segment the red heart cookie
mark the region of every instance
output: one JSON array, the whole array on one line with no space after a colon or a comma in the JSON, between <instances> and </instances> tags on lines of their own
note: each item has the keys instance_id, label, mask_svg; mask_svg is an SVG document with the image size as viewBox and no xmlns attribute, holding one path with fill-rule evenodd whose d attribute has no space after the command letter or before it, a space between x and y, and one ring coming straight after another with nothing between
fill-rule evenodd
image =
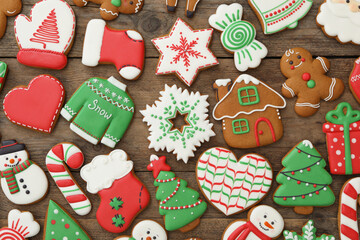
<instances>
[{"instance_id":1,"label":"red heart cookie","mask_svg":"<svg viewBox=\"0 0 360 240\"><path fill-rule=\"evenodd\" d=\"M35 130L50 133L54 127L64 101L65 89L59 80L49 75L41 75L34 78L27 87L25 86L20 86L13 89L6 95L3 104L5 114L10 121L16 124Z\"/></svg>"}]
</instances>

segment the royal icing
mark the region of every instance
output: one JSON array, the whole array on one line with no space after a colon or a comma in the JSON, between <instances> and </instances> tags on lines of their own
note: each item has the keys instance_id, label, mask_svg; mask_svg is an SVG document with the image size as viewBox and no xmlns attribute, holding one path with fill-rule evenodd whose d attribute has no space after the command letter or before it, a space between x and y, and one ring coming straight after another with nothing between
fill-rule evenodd
<instances>
[{"instance_id":1,"label":"royal icing","mask_svg":"<svg viewBox=\"0 0 360 240\"><path fill-rule=\"evenodd\" d=\"M223 4L218 7L215 14L211 15L209 19L209 24L214 28L222 32L221 37L221 43L225 49L234 54L234 60L236 68L240 71L243 72L250 68L255 68L259 66L263 58L265 58L268 52L267 48L260 42L255 39L256 35L256 30L252 24L246 21L242 21L243 8L239 3L234 3L229 5Z\"/></svg>"},{"instance_id":2,"label":"royal icing","mask_svg":"<svg viewBox=\"0 0 360 240\"><path fill-rule=\"evenodd\" d=\"M350 76L349 81L350 88L354 96L359 103L360 103L360 57L355 61L354 65L353 70ZM0 88L1 90L1 86Z\"/></svg>"},{"instance_id":3,"label":"royal icing","mask_svg":"<svg viewBox=\"0 0 360 240\"><path fill-rule=\"evenodd\" d=\"M6 78L6 76L8 71L8 67L6 63L1 61L0 62L0 91L1 91L4 85Z\"/></svg>"},{"instance_id":4,"label":"royal icing","mask_svg":"<svg viewBox=\"0 0 360 240\"><path fill-rule=\"evenodd\" d=\"M286 240L335 240L335 237L331 235L328 235L324 234L319 237L316 237L316 233L317 229L314 227L314 223L313 220L309 220L304 226L302 229L302 235L299 235L295 232L293 232L286 230L283 232L284 238Z\"/></svg>"},{"instance_id":5,"label":"royal icing","mask_svg":"<svg viewBox=\"0 0 360 240\"><path fill-rule=\"evenodd\" d=\"M207 113L209 104L207 101L208 95L202 95L198 92L194 93L187 90L183 90L175 85L171 87L165 84L165 90L160 92L161 97L151 106L147 105L145 110L140 111L143 116L144 116L143 121L148 123L150 134L148 138L150 142L149 148L153 148L157 151L166 149L168 152L172 152L177 155L177 160L181 159L187 164L189 157L193 157L195 149L200 146L205 141L209 141L210 137L215 136L215 134L212 129L213 125L209 122ZM186 123L179 129L174 126L173 120L179 115L183 116Z\"/></svg>"},{"instance_id":6,"label":"royal icing","mask_svg":"<svg viewBox=\"0 0 360 240\"><path fill-rule=\"evenodd\" d=\"M134 80L138 78L143 70L145 51L144 41L140 33L134 30L123 30L111 29L107 26L105 21L100 19L94 19L89 21L86 31L84 40L82 62L85 66L96 66L100 63L113 63L116 67L122 77L128 80Z\"/></svg>"},{"instance_id":7,"label":"royal icing","mask_svg":"<svg viewBox=\"0 0 360 240\"><path fill-rule=\"evenodd\" d=\"M126 91L126 85L125 85L113 77L105 79L94 77L82 84L65 105L61 112L61 114L66 120L71 121L70 129L92 144L96 144L100 142L109 147L114 148L116 144L120 141L131 121L134 113L134 104L131 98ZM87 120L92 119L92 121Z\"/></svg>"},{"instance_id":8,"label":"royal icing","mask_svg":"<svg viewBox=\"0 0 360 240\"><path fill-rule=\"evenodd\" d=\"M160 202L159 207L159 213L164 216L165 222L165 229L169 231L179 230L184 232L189 231L196 227L200 221L199 218L203 215L207 208L207 204L200 199L199 198L200 194L196 191L188 187L186 181L180 178L176 178L174 173L170 171L172 169L166 163L166 158L163 156L159 158L153 154L150 159L151 163L147 167L148 171L153 171L153 175L155 179L154 184L157 187L156 198ZM188 225L196 221L197 221L197 224Z\"/></svg>"},{"instance_id":9,"label":"royal icing","mask_svg":"<svg viewBox=\"0 0 360 240\"><path fill-rule=\"evenodd\" d=\"M360 156L360 149L359 145L360 141L360 111L356 110L353 110L350 104L342 101L342 103L338 104L335 110L329 111L326 115L327 123L323 124L323 132L326 133L327 146L329 157L330 170L332 174L345 175L360 174L360 166L359 162Z\"/></svg>"},{"instance_id":10,"label":"royal icing","mask_svg":"<svg viewBox=\"0 0 360 240\"><path fill-rule=\"evenodd\" d=\"M343 187L340 195L339 216L339 234L341 240L355 240L359 239L359 232L357 216L357 211L358 197L360 193L360 178L358 177L349 180L345 183Z\"/></svg>"},{"instance_id":11,"label":"royal icing","mask_svg":"<svg viewBox=\"0 0 360 240\"><path fill-rule=\"evenodd\" d=\"M191 18L194 16L197 4L201 1L199 0L186 0L186 10L185 10L187 18ZM178 0L166 0L166 6L168 11L171 12L175 12L178 2Z\"/></svg>"},{"instance_id":12,"label":"royal icing","mask_svg":"<svg viewBox=\"0 0 360 240\"><path fill-rule=\"evenodd\" d=\"M270 240L275 238L279 236L283 230L284 226L284 220L280 214L274 208L265 205L261 205L254 208L249 212L248 216L248 220L239 220L234 222L229 225L223 234L222 239L225 240Z\"/></svg>"},{"instance_id":13,"label":"royal icing","mask_svg":"<svg viewBox=\"0 0 360 240\"><path fill-rule=\"evenodd\" d=\"M214 108L213 113L214 120L221 120L223 133L225 140L229 146L240 148L249 148L267 145L279 140L283 134L283 128L279 109L285 108L286 104L284 98L269 86L257 79L244 73L237 78L230 88L231 82L230 80L225 81L221 80L216 80L213 86L217 91L217 103Z\"/></svg>"},{"instance_id":14,"label":"royal icing","mask_svg":"<svg viewBox=\"0 0 360 240\"><path fill-rule=\"evenodd\" d=\"M91 204L88 198L81 189L77 183L74 179L71 173L65 165L66 164L69 168L76 169L80 168L84 162L84 158L83 154L80 149L76 146L72 144L68 143L60 143L52 148L48 153L46 157L46 166L49 172L53 179L65 198L73 209L78 215L85 215L89 213L91 209Z\"/></svg>"},{"instance_id":15,"label":"royal icing","mask_svg":"<svg viewBox=\"0 0 360 240\"><path fill-rule=\"evenodd\" d=\"M249 154L242 156L238 161L233 152L225 148L216 147L205 151L199 158L196 170L197 178L200 187L204 195L213 205L227 216L241 212L262 200L268 192L271 186L273 175L271 167L268 161L259 155L255 154Z\"/></svg>"},{"instance_id":16,"label":"royal icing","mask_svg":"<svg viewBox=\"0 0 360 240\"><path fill-rule=\"evenodd\" d=\"M213 29L204 29L194 30L186 23L182 19L178 18L168 35L153 39L152 42L160 53L161 54L158 65L157 64L156 74L159 75L175 73L186 85L191 86L195 79L201 69L208 68L218 64L218 61L209 48L209 46L213 33Z\"/></svg>"},{"instance_id":17,"label":"royal icing","mask_svg":"<svg viewBox=\"0 0 360 240\"><path fill-rule=\"evenodd\" d=\"M0 3L0 28L0 40L4 35L6 30L7 24L7 17L14 16L15 16L21 12L22 6L22 1L20 0L14 0L10 1L6 0L1 0Z\"/></svg>"},{"instance_id":18,"label":"royal icing","mask_svg":"<svg viewBox=\"0 0 360 240\"><path fill-rule=\"evenodd\" d=\"M16 209L14 209L9 212L8 217L8 227L1 228L0 231L0 239L3 240L13 239L16 240L23 240L27 239L36 235L40 232L40 227L39 223L35 221L33 216L32 213L28 212L22 212Z\"/></svg>"},{"instance_id":19,"label":"royal icing","mask_svg":"<svg viewBox=\"0 0 360 240\"><path fill-rule=\"evenodd\" d=\"M284 167L279 173L276 178L276 180L280 185L276 190L273 198L275 203L284 206L305 206L309 207L318 206L331 206L335 201L335 197L333 192L329 186L332 182L332 176L324 169L327 164L315 147L307 139L298 144L291 150L287 154L282 160L282 164Z\"/></svg>"},{"instance_id":20,"label":"royal icing","mask_svg":"<svg viewBox=\"0 0 360 240\"><path fill-rule=\"evenodd\" d=\"M132 231L132 235L131 237L123 236L118 237L113 240L151 240L167 240L167 234L164 228L160 224L155 221L151 220L143 220L135 225Z\"/></svg>"},{"instance_id":21,"label":"royal icing","mask_svg":"<svg viewBox=\"0 0 360 240\"><path fill-rule=\"evenodd\" d=\"M46 195L48 188L48 182L44 171L36 164L30 160L24 144L17 143L15 140L7 140L2 142L0 149L0 169L1 187L6 197L12 202L19 205L25 205L34 203L42 199Z\"/></svg>"},{"instance_id":22,"label":"royal icing","mask_svg":"<svg viewBox=\"0 0 360 240\"><path fill-rule=\"evenodd\" d=\"M150 200L150 196L145 186L136 176L133 171L133 162L129 160L127 154L122 150L117 149L113 151L108 155L101 155L97 156L88 164L82 167L80 173L83 180L87 182L87 189L90 193L95 194L97 193L100 197L100 204L96 214L97 220L102 227L109 232L118 233L125 231L137 215L146 208Z\"/></svg>"},{"instance_id":23,"label":"royal icing","mask_svg":"<svg viewBox=\"0 0 360 240\"><path fill-rule=\"evenodd\" d=\"M311 8L314 0L280 0L282 1L274 0L249 0L249 3L256 14L259 20L262 24L263 30L265 34L273 34L280 31L284 30L287 28L292 29L298 26L298 21L305 17Z\"/></svg>"},{"instance_id":24,"label":"royal icing","mask_svg":"<svg viewBox=\"0 0 360 240\"><path fill-rule=\"evenodd\" d=\"M63 86L59 80L49 75L39 75L30 81L29 85L17 87L11 90L5 97L3 103L4 112L6 116L12 123L34 130L46 133L50 133L54 127L64 101L65 91Z\"/></svg>"},{"instance_id":25,"label":"royal icing","mask_svg":"<svg viewBox=\"0 0 360 240\"><path fill-rule=\"evenodd\" d=\"M85 231L74 218L73 218L60 206L52 200L50 199L47 213L45 222L44 239L48 240L48 239L71 240L89 240L91 239Z\"/></svg>"},{"instance_id":26,"label":"royal icing","mask_svg":"<svg viewBox=\"0 0 360 240\"><path fill-rule=\"evenodd\" d=\"M335 38L342 43L346 43L351 42L355 44L360 44L360 19L359 2L352 1L326 0L321 6L318 14L316 19L318 24L321 25L322 29L326 35ZM354 4L357 7L353 7Z\"/></svg>"},{"instance_id":27,"label":"royal icing","mask_svg":"<svg viewBox=\"0 0 360 240\"><path fill-rule=\"evenodd\" d=\"M57 69L57 70L62 69L67 65L67 59L66 55L71 48L75 32L75 15L69 4L63 0L41 0L32 7L30 14L30 18L22 14L17 17L14 24L16 39L20 50L17 56L18 61L23 64L34 67Z\"/></svg>"}]
</instances>

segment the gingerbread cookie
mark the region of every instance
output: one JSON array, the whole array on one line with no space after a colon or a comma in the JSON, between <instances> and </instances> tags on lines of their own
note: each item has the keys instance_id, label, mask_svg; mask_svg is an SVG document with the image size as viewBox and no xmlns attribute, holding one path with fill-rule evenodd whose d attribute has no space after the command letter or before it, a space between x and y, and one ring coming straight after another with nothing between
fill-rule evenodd
<instances>
[{"instance_id":1,"label":"gingerbread cookie","mask_svg":"<svg viewBox=\"0 0 360 240\"><path fill-rule=\"evenodd\" d=\"M360 193L360 177L356 177L349 180L344 184L341 190L340 196L339 213L338 212L339 220L338 224L340 239L343 240L359 240L359 232L357 214L357 209L358 201Z\"/></svg>"},{"instance_id":2,"label":"gingerbread cookie","mask_svg":"<svg viewBox=\"0 0 360 240\"><path fill-rule=\"evenodd\" d=\"M0 40L4 35L6 30L7 22L7 17L15 16L21 12L22 6L22 1L20 0L0 0Z\"/></svg>"},{"instance_id":3,"label":"gingerbread cookie","mask_svg":"<svg viewBox=\"0 0 360 240\"><path fill-rule=\"evenodd\" d=\"M87 215L91 210L91 205L90 201L79 185L78 185L68 168L79 169L83 165L84 159L83 153L81 151L78 147L71 143L60 143L51 148L46 157L46 166L50 174L63 195L67 201L73 209L78 215Z\"/></svg>"},{"instance_id":4,"label":"gingerbread cookie","mask_svg":"<svg viewBox=\"0 0 360 240\"><path fill-rule=\"evenodd\" d=\"M44 171L35 163L29 159L29 155L25 148L24 144L17 143L16 140L7 140L2 142L0 149L0 169L1 187L6 197L12 202L19 205L26 205L35 203L44 198L48 190L48 182Z\"/></svg>"},{"instance_id":5,"label":"gingerbread cookie","mask_svg":"<svg viewBox=\"0 0 360 240\"><path fill-rule=\"evenodd\" d=\"M284 226L284 220L280 213L273 208L269 206L265 205L261 205L251 209L248 214L248 218L243 220L238 220L231 223L224 232L222 236L222 240L252 240L256 239L267 240L276 239L282 233Z\"/></svg>"},{"instance_id":6,"label":"gingerbread cookie","mask_svg":"<svg viewBox=\"0 0 360 240\"><path fill-rule=\"evenodd\" d=\"M172 74L176 74L186 85L191 86L200 70L209 68L220 63L209 48L213 32L213 29L203 29L195 30L180 18L179 17L171 29L169 34L158 38L152 39L152 42L160 53L161 54L156 71L156 75Z\"/></svg>"},{"instance_id":7,"label":"gingerbread cookie","mask_svg":"<svg viewBox=\"0 0 360 240\"><path fill-rule=\"evenodd\" d=\"M216 98L218 102L214 108L213 113L214 120L221 120L223 133L226 142L229 146L239 148L250 148L268 145L279 140L283 135L283 127L279 110L285 108L286 104L285 99L278 93L270 87L261 81L247 74L240 75L233 84L230 79L219 79L214 82L213 87L217 92Z\"/></svg>"},{"instance_id":8,"label":"gingerbread cookie","mask_svg":"<svg viewBox=\"0 0 360 240\"><path fill-rule=\"evenodd\" d=\"M349 78L349 85L352 93L356 100L360 103L360 56L359 58L355 60L353 69L351 74Z\"/></svg>"},{"instance_id":9,"label":"gingerbread cookie","mask_svg":"<svg viewBox=\"0 0 360 240\"><path fill-rule=\"evenodd\" d=\"M108 155L101 155L97 156L88 164L81 168L80 174L83 180L87 182L87 191L93 194L98 194L100 198L100 204L96 214L97 221L104 229L110 232L117 233L125 231L130 225L136 216L144 210L148 205L150 200L150 196L148 191L142 182L138 179L133 170L133 162L129 160L128 155L122 150L117 149L113 151Z\"/></svg>"},{"instance_id":10,"label":"gingerbread cookie","mask_svg":"<svg viewBox=\"0 0 360 240\"><path fill-rule=\"evenodd\" d=\"M151 220L143 220L135 225L133 228L132 232L132 236L121 236L114 239L115 240L167 240L167 234L165 229L158 222Z\"/></svg>"},{"instance_id":11,"label":"gingerbread cookie","mask_svg":"<svg viewBox=\"0 0 360 240\"><path fill-rule=\"evenodd\" d=\"M273 178L272 168L268 160L257 154L247 154L243 156L238 160L233 152L225 148L215 147L205 151L199 158L196 169L197 180L200 188L203 194L213 206L228 216L242 212L261 201L266 195L270 189Z\"/></svg>"},{"instance_id":12,"label":"gingerbread cookie","mask_svg":"<svg viewBox=\"0 0 360 240\"><path fill-rule=\"evenodd\" d=\"M354 44L360 45L360 5L359 1L355 0L325 0L321 6L318 14L316 19L317 23L328 37L335 38L342 44L348 43L350 42Z\"/></svg>"},{"instance_id":13,"label":"gingerbread cookie","mask_svg":"<svg viewBox=\"0 0 360 240\"><path fill-rule=\"evenodd\" d=\"M1 61L0 62L0 92L4 86L4 85L8 71L8 67L6 63Z\"/></svg>"},{"instance_id":14,"label":"gingerbread cookie","mask_svg":"<svg viewBox=\"0 0 360 240\"><path fill-rule=\"evenodd\" d=\"M335 110L329 111L326 115L326 122L323 126L323 132L326 133L326 139L329 158L330 170L332 174L343 175L347 175L360 174L360 165L359 161L360 155L360 111L356 110L353 110L350 104L343 101L342 103L338 104Z\"/></svg>"},{"instance_id":15,"label":"gingerbread cookie","mask_svg":"<svg viewBox=\"0 0 360 240\"><path fill-rule=\"evenodd\" d=\"M17 17L14 24L16 40L20 49L17 55L17 60L24 65L40 68L46 68L59 70L64 68L67 64L67 54L71 49L75 33L75 27L76 23L75 19L75 15L69 4L63 0L41 0L32 7L30 14L30 18L22 14Z\"/></svg>"},{"instance_id":16,"label":"gingerbread cookie","mask_svg":"<svg viewBox=\"0 0 360 240\"><path fill-rule=\"evenodd\" d=\"M326 74L330 68L330 64L329 60L323 57L318 57L314 60L310 52L302 48L294 48L286 51L281 60L280 65L283 75L288 78L282 86L282 93L285 97L290 98L297 96L298 98L295 105L295 112L302 117L308 117L316 113L320 107L320 100L328 101L332 101L340 97L344 90L344 84L340 79L328 77Z\"/></svg>"},{"instance_id":17,"label":"gingerbread cookie","mask_svg":"<svg viewBox=\"0 0 360 240\"><path fill-rule=\"evenodd\" d=\"M187 182L181 178L176 178L174 172L171 172L171 167L166 164L166 156L158 157L153 154L150 158L151 163L148 165L147 169L153 172L153 177L155 178L154 185L157 187L156 198L160 202L159 207L159 213L164 216L165 225L165 229L169 231L179 230L182 232L186 232L195 228L200 222L200 217L203 215L207 208L207 204L200 199L199 198L200 194L193 189L187 187Z\"/></svg>"},{"instance_id":18,"label":"gingerbread cookie","mask_svg":"<svg viewBox=\"0 0 360 240\"><path fill-rule=\"evenodd\" d=\"M316 237L316 233L317 229L314 227L314 223L313 220L309 220L304 226L302 229L302 235L299 235L295 232L290 231L286 230L283 233L285 239L294 240L335 240L335 236L331 235L324 234L319 237Z\"/></svg>"},{"instance_id":19,"label":"gingerbread cookie","mask_svg":"<svg viewBox=\"0 0 360 240\"><path fill-rule=\"evenodd\" d=\"M310 10L313 4L313 0L284 0L280 1L276 0L248 0L250 5L256 14L258 18L261 23L263 30L265 34L273 34L282 31L286 29L293 29L297 27L298 23Z\"/></svg>"},{"instance_id":20,"label":"gingerbread cookie","mask_svg":"<svg viewBox=\"0 0 360 240\"><path fill-rule=\"evenodd\" d=\"M326 163L320 154L310 141L305 140L299 143L286 154L282 160L282 164L284 167L279 173L276 178L276 180L280 185L276 190L273 197L275 203L283 206L294 207L294 211L299 214L307 215L312 213L314 207L322 207L332 205L335 201L335 197L333 192L329 185L332 183L332 177L325 169Z\"/></svg>"},{"instance_id":21,"label":"gingerbread cookie","mask_svg":"<svg viewBox=\"0 0 360 240\"><path fill-rule=\"evenodd\" d=\"M149 148L153 148L157 151L166 149L168 152L172 152L177 155L177 160L182 160L187 164L189 157L194 157L194 151L205 141L209 141L210 137L215 136L213 129L212 131L213 124L209 122L207 113L209 104L207 101L208 95L202 95L198 92L194 93L187 90L183 90L175 85L171 87L165 84L165 90L160 92L161 97L151 106L147 105L145 110L139 112L144 116L143 121L146 122L149 127L150 135L148 139L150 142ZM174 125L174 120L181 115L184 119L185 124L181 127Z\"/></svg>"},{"instance_id":22,"label":"gingerbread cookie","mask_svg":"<svg viewBox=\"0 0 360 240\"><path fill-rule=\"evenodd\" d=\"M22 212L16 209L12 209L8 214L8 226L0 229L0 239L5 240L24 240L32 237L36 235L40 232L40 226L38 222L34 220L32 213L28 212Z\"/></svg>"},{"instance_id":23,"label":"gingerbread cookie","mask_svg":"<svg viewBox=\"0 0 360 240\"><path fill-rule=\"evenodd\" d=\"M126 85L122 83L112 76L107 79L95 77L89 79L79 87L61 111L61 115L68 121L71 121L70 129L86 140L95 145L100 142L109 147L114 148L116 144L120 141L131 121L134 113L134 103L126 90Z\"/></svg>"},{"instance_id":24,"label":"gingerbread cookie","mask_svg":"<svg viewBox=\"0 0 360 240\"><path fill-rule=\"evenodd\" d=\"M126 14L133 14L137 13L142 9L144 2L144 0L73 0L74 4L75 4L80 7L84 7L85 6L90 2L101 5L100 8L100 13L101 17L105 20L112 20L118 17L119 13Z\"/></svg>"},{"instance_id":25,"label":"gingerbread cookie","mask_svg":"<svg viewBox=\"0 0 360 240\"><path fill-rule=\"evenodd\" d=\"M192 18L194 16L197 5L200 1L201 0L186 0L186 6L185 13L188 18ZM166 0L166 6L168 11L171 12L175 12L177 6L178 0Z\"/></svg>"},{"instance_id":26,"label":"gingerbread cookie","mask_svg":"<svg viewBox=\"0 0 360 240\"><path fill-rule=\"evenodd\" d=\"M54 201L50 200L46 216L45 223L45 228L43 236L43 240L57 239L60 240L92 240L88 234L72 216L63 208Z\"/></svg>"},{"instance_id":27,"label":"gingerbread cookie","mask_svg":"<svg viewBox=\"0 0 360 240\"><path fill-rule=\"evenodd\" d=\"M13 89L5 96L3 104L4 112L7 118L13 123L30 129L47 133L51 133L56 123L65 98L65 91L61 82L57 79L49 75L39 75L30 81L29 86L19 86Z\"/></svg>"},{"instance_id":28,"label":"gingerbread cookie","mask_svg":"<svg viewBox=\"0 0 360 240\"><path fill-rule=\"evenodd\" d=\"M255 68L259 66L263 58L265 58L268 52L267 48L260 42L256 40L256 28L249 22L242 20L243 8L239 3L234 3L229 5L222 4L217 8L216 13L210 16L209 23L214 29L221 31L221 43L226 50L234 54L234 62L236 67L239 71L244 72L250 68Z\"/></svg>"}]
</instances>

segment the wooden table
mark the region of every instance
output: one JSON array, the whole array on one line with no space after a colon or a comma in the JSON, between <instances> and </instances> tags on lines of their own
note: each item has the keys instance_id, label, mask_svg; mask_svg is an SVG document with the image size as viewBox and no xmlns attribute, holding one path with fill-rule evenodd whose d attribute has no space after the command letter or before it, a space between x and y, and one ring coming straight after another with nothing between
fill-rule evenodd
<instances>
[{"instance_id":1,"label":"wooden table","mask_svg":"<svg viewBox=\"0 0 360 240\"><path fill-rule=\"evenodd\" d=\"M176 160L174 155L164 152L156 152L152 149L148 149L148 130L139 111L145 108L146 104L152 104L158 97L165 84L175 84L180 87L188 88L173 75L165 76L154 76L159 54L149 39L167 34L178 16L187 21L195 28L209 28L208 17L215 12L217 6L221 3L231 4L233 1L202 0L193 19L187 19L184 14L185 0L180 0L176 14L166 13L165 0L146 0L143 10L135 15L120 15L116 20L109 22L109 26L120 29L137 29L146 40L146 54L145 69L141 77L136 81L121 80L128 85L128 90L134 100L137 109L132 123L123 139L116 147L126 151L134 162L136 174L146 185L151 195L151 203L146 210L137 217L136 222L142 219L153 219L164 223L158 212L158 202L155 198L152 173L145 170L151 154L166 155L169 163L178 176L188 181L191 187L198 189L194 170L199 155L208 148L216 146L226 147L221 130L221 123L210 117L217 135L198 149L195 157L190 159L188 165ZM258 31L257 39L265 44L269 50L268 57L264 60L259 68L246 72L267 83L277 91L281 91L281 85L285 79L280 72L279 61L285 50L294 47L304 47L314 55L328 57L332 65L329 75L343 79L346 86L345 94L339 100L329 103L323 102L319 112L308 118L301 118L294 113L294 99L288 100L286 109L281 111L284 127L284 137L278 142L269 146L247 150L231 149L239 156L247 153L256 152L267 157L272 164L275 176L282 167L281 159L295 144L304 139L310 139L323 156L327 158L325 135L322 131L325 114L340 102L347 101L355 108L359 107L352 96L348 86L348 79L355 59L359 53L360 47L352 45L341 45L335 40L327 38L316 24L315 20L321 1L316 0L312 9L295 30L288 30L274 35L266 36L262 32L259 21L245 0L239 0L244 8L244 19L253 23ZM85 8L75 7L71 0L66 1L73 6L77 19L76 35L74 44L69 56L68 66L60 71L37 69L20 65L16 59L18 48L15 40L13 27L14 18L9 18L6 35L0 41L0 60L7 62L10 70L5 87L2 91L0 97L2 101L6 93L14 87L20 85L27 85L32 78L41 74L50 74L60 79L66 90L66 100L87 79L94 76L106 78L112 75L121 79L114 66L104 65L93 68L87 67L81 64L82 47L86 26L89 20L100 17L99 6L91 3ZM0 131L3 139L14 139L26 144L32 160L39 164L45 170L45 156L52 146L63 141L69 141L78 145L85 154L87 163L96 155L107 154L112 150L102 145L94 146L82 139L69 129L69 123L61 116L54 130L50 135L28 130L12 124L1 110L0 117ZM7 225L7 213L14 208L32 211L43 227L44 219L49 199L54 199L76 217L93 239L111 240L118 235L106 232L98 225L95 215L99 202L99 197L88 193L94 208L88 216L80 217L75 215L48 174L50 186L49 192L45 199L35 205L25 206L17 206L9 202L0 190L0 226ZM333 206L325 208L316 208L310 216L297 215L291 209L274 205L271 195L278 185L274 181L271 192L262 203L276 207L286 220L286 229L291 229L299 232L308 219L314 219L319 234L326 233L335 235L338 240L337 221L339 192L343 184L350 177L334 175L332 187L338 200ZM221 64L200 74L190 90L209 95L210 113L215 105L215 94L212 89L212 83L219 78L229 78L234 79L240 74L234 66L233 57L222 48L219 39L220 34L215 31L211 48ZM204 240L220 239L225 228L232 220L246 218L247 212L227 217L210 205L201 220L201 224L194 230L188 233L172 232L168 234L170 239L185 239L191 237L200 237ZM38 0L23 0L24 7L22 13L29 15L30 8ZM76 171L74 176L81 186L86 187ZM32 239L41 239L42 233ZM130 229L123 234L130 234Z\"/></svg>"}]
</instances>

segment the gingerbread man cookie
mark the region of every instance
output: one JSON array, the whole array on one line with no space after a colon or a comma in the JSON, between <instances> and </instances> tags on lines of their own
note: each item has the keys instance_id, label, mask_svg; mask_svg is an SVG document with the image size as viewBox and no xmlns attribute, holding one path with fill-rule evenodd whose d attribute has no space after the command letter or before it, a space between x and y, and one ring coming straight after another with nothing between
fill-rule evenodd
<instances>
[{"instance_id":1,"label":"gingerbread man cookie","mask_svg":"<svg viewBox=\"0 0 360 240\"><path fill-rule=\"evenodd\" d=\"M14 16L15 16L21 12L22 6L22 1L20 0L0 0L0 38L2 38L5 33L7 24L7 17Z\"/></svg>"},{"instance_id":2,"label":"gingerbread man cookie","mask_svg":"<svg viewBox=\"0 0 360 240\"><path fill-rule=\"evenodd\" d=\"M144 3L144 0L73 0L74 4L75 4L80 7L84 7L89 3L87 2L92 2L96 4L100 4L100 13L101 17L105 20L112 20L118 17L119 13L128 14L133 14L137 13L141 10Z\"/></svg>"},{"instance_id":3,"label":"gingerbread man cookie","mask_svg":"<svg viewBox=\"0 0 360 240\"><path fill-rule=\"evenodd\" d=\"M344 84L339 78L332 78L325 75L329 71L330 65L329 60L323 57L318 57L314 60L310 52L302 48L294 48L286 51L281 60L280 65L283 75L288 78L282 87L282 94L288 98L298 97L295 107L295 111L299 116L308 117L316 113L320 107L320 100L331 101L340 97L344 90Z\"/></svg>"}]
</instances>

